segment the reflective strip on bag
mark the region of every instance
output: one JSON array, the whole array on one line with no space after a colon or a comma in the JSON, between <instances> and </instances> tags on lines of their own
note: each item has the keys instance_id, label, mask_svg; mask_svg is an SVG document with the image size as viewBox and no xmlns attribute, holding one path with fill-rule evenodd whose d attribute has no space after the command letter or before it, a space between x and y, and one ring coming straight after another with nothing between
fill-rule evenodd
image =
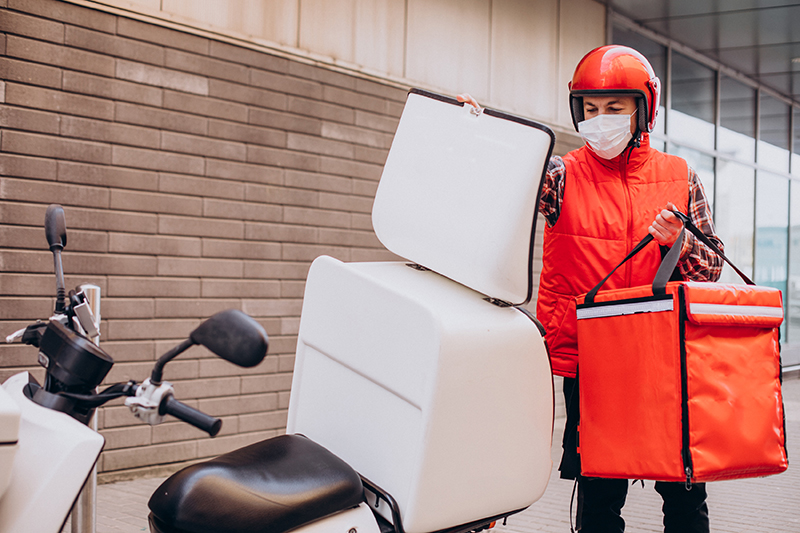
<instances>
[{"instance_id":1,"label":"reflective strip on bag","mask_svg":"<svg viewBox=\"0 0 800 533\"><path fill-rule=\"evenodd\" d=\"M674 311L674 303L672 298L622 303L616 303L586 307L579 306L577 310L577 320L585 319L599 318L646 313L670 311Z\"/></svg>"},{"instance_id":2,"label":"reflective strip on bag","mask_svg":"<svg viewBox=\"0 0 800 533\"><path fill-rule=\"evenodd\" d=\"M690 303L689 307L691 315L743 316L758 318L783 318L783 309L779 307L741 305L712 304L705 303Z\"/></svg>"}]
</instances>

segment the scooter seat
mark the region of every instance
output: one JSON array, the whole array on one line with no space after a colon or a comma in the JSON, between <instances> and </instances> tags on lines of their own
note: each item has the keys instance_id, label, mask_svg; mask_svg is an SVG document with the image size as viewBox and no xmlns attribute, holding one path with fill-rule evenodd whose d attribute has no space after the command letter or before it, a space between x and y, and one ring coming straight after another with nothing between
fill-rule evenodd
<instances>
[{"instance_id":1,"label":"scooter seat","mask_svg":"<svg viewBox=\"0 0 800 533\"><path fill-rule=\"evenodd\" d=\"M250 533L261 532L280 533L360 504L363 500L363 488L359 475L343 461L323 447L301 435L283 435L236 450L211 460L186 467L169 478L154 492L149 501L151 527L153 531L167 533Z\"/></svg>"}]
</instances>

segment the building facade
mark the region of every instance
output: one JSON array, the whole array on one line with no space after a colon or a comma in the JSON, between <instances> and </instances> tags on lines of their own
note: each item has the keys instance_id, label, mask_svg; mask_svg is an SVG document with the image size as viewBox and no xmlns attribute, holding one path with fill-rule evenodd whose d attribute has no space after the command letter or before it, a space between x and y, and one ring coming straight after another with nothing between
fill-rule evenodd
<instances>
[{"instance_id":1,"label":"building facade","mask_svg":"<svg viewBox=\"0 0 800 533\"><path fill-rule=\"evenodd\" d=\"M119 401L98 410L98 426L108 441L98 466L102 481L150 473L221 453L283 432L305 276L312 260L323 253L350 262L394 259L375 238L370 221L372 200L408 88L419 87L448 94L470 92L483 104L543 122L555 130L559 155L581 144L571 126L566 87L577 61L589 50L610 41L628 44L645 52L666 84L655 143L686 158L697 169L713 202L718 228L732 259L759 282L782 288L787 297L786 355L791 357L800 311L792 279L800 274L800 236L791 231L800 221L792 180L800 171L793 148L795 104L635 25L592 0L211 0L200 2L185 0L0 0L0 327L8 334L52 312L56 285L42 227L46 205L59 202L66 210L68 243L63 259L68 288L87 282L101 287L101 345L116 361L107 382L147 378L155 358L185 338L202 319L229 307L242 309L263 324L270 337L270 355L258 368L240 370L196 346L165 367L180 399L225 421L221 434L212 440L181 422L152 427L138 423ZM0 380L24 369L41 378L34 348L0 345Z\"/></svg>"}]
</instances>

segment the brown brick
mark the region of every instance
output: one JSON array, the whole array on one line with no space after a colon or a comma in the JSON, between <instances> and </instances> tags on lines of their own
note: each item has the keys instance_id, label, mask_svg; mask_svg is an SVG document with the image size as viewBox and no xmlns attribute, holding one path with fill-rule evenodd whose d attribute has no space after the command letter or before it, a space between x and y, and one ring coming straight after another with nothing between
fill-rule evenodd
<instances>
[{"instance_id":1,"label":"brown brick","mask_svg":"<svg viewBox=\"0 0 800 533\"><path fill-rule=\"evenodd\" d=\"M196 73L197 75L229 81L243 84L248 83L249 75L249 69L244 66L202 55L194 54L166 48L165 67L180 71Z\"/></svg>"},{"instance_id":2,"label":"brown brick","mask_svg":"<svg viewBox=\"0 0 800 533\"><path fill-rule=\"evenodd\" d=\"M84 208L82 205L78 207L65 207L68 228L73 227L111 231L122 231L142 233L155 233L157 229L157 215L127 212L109 211L105 209L99 210Z\"/></svg>"},{"instance_id":3,"label":"brown brick","mask_svg":"<svg viewBox=\"0 0 800 533\"><path fill-rule=\"evenodd\" d=\"M103 453L104 461L102 471L106 472L160 464L167 464L197 458L197 441L175 443L155 445L144 447L136 447L113 450L109 450Z\"/></svg>"},{"instance_id":4,"label":"brown brick","mask_svg":"<svg viewBox=\"0 0 800 533\"><path fill-rule=\"evenodd\" d=\"M242 277L243 273L243 262L236 260L212 259L198 259L176 258L161 256L158 259L158 276L165 276L208 277L215 278L220 277L224 278L237 277Z\"/></svg>"},{"instance_id":5,"label":"brown brick","mask_svg":"<svg viewBox=\"0 0 800 533\"><path fill-rule=\"evenodd\" d=\"M282 280L280 283L280 296L284 298L301 298L304 296L305 286L305 280L297 281L292 281ZM282 334L295 333L297 331L288 332L284 332L282 328ZM283 328L283 321L282 326Z\"/></svg>"},{"instance_id":6,"label":"brown brick","mask_svg":"<svg viewBox=\"0 0 800 533\"><path fill-rule=\"evenodd\" d=\"M202 296L205 298L217 298L221 297L236 298L274 298L281 296L280 284L276 281L232 279L228 280L224 279L202 279Z\"/></svg>"},{"instance_id":7,"label":"brown brick","mask_svg":"<svg viewBox=\"0 0 800 533\"><path fill-rule=\"evenodd\" d=\"M5 106L0 106L0 126L5 128L25 130L42 133L58 134L59 130L60 117L56 114L27 109Z\"/></svg>"},{"instance_id":8,"label":"brown brick","mask_svg":"<svg viewBox=\"0 0 800 533\"><path fill-rule=\"evenodd\" d=\"M316 243L318 236L318 229L313 227L283 224L251 223L247 223L245 229L245 239L254 241L275 242L297 242Z\"/></svg>"},{"instance_id":9,"label":"brown brick","mask_svg":"<svg viewBox=\"0 0 800 533\"><path fill-rule=\"evenodd\" d=\"M275 261L245 261L245 278L254 279L306 279L310 265L310 261L306 262L292 262L283 260L279 262Z\"/></svg>"},{"instance_id":10,"label":"brown brick","mask_svg":"<svg viewBox=\"0 0 800 533\"><path fill-rule=\"evenodd\" d=\"M5 56L6 54L6 47L7 35L5 34L0 34L0 55Z\"/></svg>"},{"instance_id":11,"label":"brown brick","mask_svg":"<svg viewBox=\"0 0 800 533\"><path fill-rule=\"evenodd\" d=\"M0 12L0 31L11 34L21 35L47 41L59 43L63 43L64 39L64 25L61 23L42 19L42 18L14 12L5 9Z\"/></svg>"},{"instance_id":12,"label":"brown brick","mask_svg":"<svg viewBox=\"0 0 800 533\"><path fill-rule=\"evenodd\" d=\"M273 393L267 393L265 394L255 394L251 395L208 399L201 399L199 402L199 409L204 412L217 417L228 415L234 415L244 413L251 413L274 410L277 406L277 395Z\"/></svg>"},{"instance_id":13,"label":"brown brick","mask_svg":"<svg viewBox=\"0 0 800 533\"><path fill-rule=\"evenodd\" d=\"M200 280L183 278L165 278L121 277L115 276L108 279L108 296L117 298L122 297L140 297L151 298L156 296L163 297L200 297Z\"/></svg>"},{"instance_id":14,"label":"brown brick","mask_svg":"<svg viewBox=\"0 0 800 533\"><path fill-rule=\"evenodd\" d=\"M373 199L369 197L362 197L351 195L347 195L325 192L321 192L319 199L319 206L324 209L344 211L360 213L371 213L373 203Z\"/></svg>"},{"instance_id":15,"label":"brown brick","mask_svg":"<svg viewBox=\"0 0 800 533\"><path fill-rule=\"evenodd\" d=\"M170 299L160 298L156 300L156 317L173 318L205 318L214 315L215 313L229 309L240 309L240 304L238 300L228 299L210 299L206 298L198 299Z\"/></svg>"},{"instance_id":16,"label":"brown brick","mask_svg":"<svg viewBox=\"0 0 800 533\"><path fill-rule=\"evenodd\" d=\"M404 104L407 98L408 90L411 88L407 86L401 87L397 87L367 79L361 78L356 78L355 83L355 91L398 102Z\"/></svg>"},{"instance_id":17,"label":"brown brick","mask_svg":"<svg viewBox=\"0 0 800 533\"><path fill-rule=\"evenodd\" d=\"M274 166L305 170L315 171L319 170L320 162L318 154L294 152L258 146L248 145L247 158L248 162L259 163Z\"/></svg>"},{"instance_id":18,"label":"brown brick","mask_svg":"<svg viewBox=\"0 0 800 533\"><path fill-rule=\"evenodd\" d=\"M184 195L225 198L235 200L240 200L244 199L244 192L245 188L244 184L222 180L218 180L193 176L175 174L159 173L158 189L163 192L174 193Z\"/></svg>"},{"instance_id":19,"label":"brown brick","mask_svg":"<svg viewBox=\"0 0 800 533\"><path fill-rule=\"evenodd\" d=\"M354 148L352 144L346 142L342 142L296 133L289 133L287 137L287 148L301 152L307 152L315 154L321 154L350 159L354 158Z\"/></svg>"},{"instance_id":20,"label":"brown brick","mask_svg":"<svg viewBox=\"0 0 800 533\"><path fill-rule=\"evenodd\" d=\"M287 72L290 60L261 52L215 40L210 40L209 55L215 57L229 61L276 72Z\"/></svg>"},{"instance_id":21,"label":"brown brick","mask_svg":"<svg viewBox=\"0 0 800 533\"><path fill-rule=\"evenodd\" d=\"M0 182L0 198L43 203L59 203L65 205L104 207L108 206L108 191L103 189L73 186L45 181L21 180L13 178L3 178Z\"/></svg>"},{"instance_id":22,"label":"brown brick","mask_svg":"<svg viewBox=\"0 0 800 533\"><path fill-rule=\"evenodd\" d=\"M281 319L281 335L297 335L299 330L300 321L300 317L287 317ZM300 287L300 295L302 298L302 288L304 287L304 283L298 282L282 282L282 286L287 285L294 287Z\"/></svg>"},{"instance_id":23,"label":"brown brick","mask_svg":"<svg viewBox=\"0 0 800 533\"><path fill-rule=\"evenodd\" d=\"M108 234L104 232L84 231L72 228L68 232L69 251L95 252L99 252L103 253L108 251ZM38 235L39 238L31 242L38 242L42 235ZM38 233L41 233L41 229L37 227Z\"/></svg>"},{"instance_id":24,"label":"brown brick","mask_svg":"<svg viewBox=\"0 0 800 533\"><path fill-rule=\"evenodd\" d=\"M200 54L207 54L209 49L209 42L207 39L159 26L122 17L119 17L117 27L117 34L122 36L166 46Z\"/></svg>"},{"instance_id":25,"label":"brown brick","mask_svg":"<svg viewBox=\"0 0 800 533\"><path fill-rule=\"evenodd\" d=\"M292 372L294 368L295 360L295 354L293 353L283 355L278 355L279 371L282 372ZM293 344L296 344L296 336L292 336L290 340Z\"/></svg>"},{"instance_id":26,"label":"brown brick","mask_svg":"<svg viewBox=\"0 0 800 533\"><path fill-rule=\"evenodd\" d=\"M378 187L378 181L361 179L353 180L353 194L360 196L366 196L364 197L374 198L376 194Z\"/></svg>"},{"instance_id":27,"label":"brown brick","mask_svg":"<svg viewBox=\"0 0 800 533\"><path fill-rule=\"evenodd\" d=\"M275 205L267 205L249 202L239 202L209 198L203 199L203 215L207 217L217 218L260 221L280 221L283 217L283 207Z\"/></svg>"},{"instance_id":28,"label":"brown brick","mask_svg":"<svg viewBox=\"0 0 800 533\"><path fill-rule=\"evenodd\" d=\"M395 118L399 119L405 107L404 103L388 101L387 104L386 114L391 117L395 117Z\"/></svg>"},{"instance_id":29,"label":"brown brick","mask_svg":"<svg viewBox=\"0 0 800 533\"><path fill-rule=\"evenodd\" d=\"M101 336L101 345L105 351L113 357L116 362L148 361L152 363L155 359L155 345L151 340L139 341L109 341ZM101 304L101 312L105 313L104 306L114 301L113 299L105 299ZM125 317L126 319L139 317ZM110 320L116 317L109 316Z\"/></svg>"},{"instance_id":30,"label":"brown brick","mask_svg":"<svg viewBox=\"0 0 800 533\"><path fill-rule=\"evenodd\" d=\"M37 205L5 201L0 200L0 223L19 225L27 225L35 227L43 227L43 223L47 206L43 204L35 204ZM0 157L0 166L4 163ZM0 185L5 180L0 178Z\"/></svg>"},{"instance_id":31,"label":"brown brick","mask_svg":"<svg viewBox=\"0 0 800 533\"><path fill-rule=\"evenodd\" d=\"M156 193L111 189L110 207L114 209L143 212L166 213L181 215L200 215L202 211L202 198Z\"/></svg>"},{"instance_id":32,"label":"brown brick","mask_svg":"<svg viewBox=\"0 0 800 533\"><path fill-rule=\"evenodd\" d=\"M302 300L298 299L260 299L258 300L244 300L242 304L244 312L252 316L265 317L288 316L299 316L302 306Z\"/></svg>"},{"instance_id":33,"label":"brown brick","mask_svg":"<svg viewBox=\"0 0 800 533\"><path fill-rule=\"evenodd\" d=\"M101 318L110 319L129 319L152 318L155 316L155 303L153 299L145 298L117 298L107 297L101 290ZM147 357L143 359L152 359L152 353ZM152 352L152 346L149 350Z\"/></svg>"},{"instance_id":34,"label":"brown brick","mask_svg":"<svg viewBox=\"0 0 800 533\"><path fill-rule=\"evenodd\" d=\"M269 146L282 147L286 147L286 133L281 131L265 127L258 127L235 123L216 120L209 120L208 136L216 138Z\"/></svg>"},{"instance_id":35,"label":"brown brick","mask_svg":"<svg viewBox=\"0 0 800 533\"><path fill-rule=\"evenodd\" d=\"M373 229L371 214L367 214L351 213L351 228L356 229L372 231Z\"/></svg>"},{"instance_id":36,"label":"brown brick","mask_svg":"<svg viewBox=\"0 0 800 533\"><path fill-rule=\"evenodd\" d=\"M113 146L111 160L114 165L178 173L178 172L203 175L205 166L204 161L201 157L144 149L120 146Z\"/></svg>"},{"instance_id":37,"label":"brown brick","mask_svg":"<svg viewBox=\"0 0 800 533\"><path fill-rule=\"evenodd\" d=\"M116 253L149 254L162 256L182 256L199 257L201 253L201 241L197 238L192 238L135 234L127 233L110 233L109 238L109 251Z\"/></svg>"},{"instance_id":38,"label":"brown brick","mask_svg":"<svg viewBox=\"0 0 800 533\"><path fill-rule=\"evenodd\" d=\"M388 149L377 149L356 145L355 150L354 159L368 163L373 163L384 167L389 152Z\"/></svg>"},{"instance_id":39,"label":"brown brick","mask_svg":"<svg viewBox=\"0 0 800 533\"><path fill-rule=\"evenodd\" d=\"M331 245L315 245L292 242L283 244L283 259L289 261L312 261L321 255L327 255L345 262L351 261L351 249L347 248L330 246Z\"/></svg>"},{"instance_id":40,"label":"brown brick","mask_svg":"<svg viewBox=\"0 0 800 533\"><path fill-rule=\"evenodd\" d=\"M73 274L83 274L133 276L151 276L156 274L156 259L152 257L127 255L73 253L64 256L64 270Z\"/></svg>"},{"instance_id":41,"label":"brown brick","mask_svg":"<svg viewBox=\"0 0 800 533\"><path fill-rule=\"evenodd\" d=\"M387 134L365 129L360 127L327 122L322 123L322 137L335 140L388 150L391 145L392 140L392 136Z\"/></svg>"},{"instance_id":42,"label":"brown brick","mask_svg":"<svg viewBox=\"0 0 800 533\"><path fill-rule=\"evenodd\" d=\"M57 44L52 44L41 41L9 35L6 44L7 55L14 57L39 63L43 63L67 69L93 73L105 76L114 76L114 58Z\"/></svg>"},{"instance_id":43,"label":"brown brick","mask_svg":"<svg viewBox=\"0 0 800 533\"><path fill-rule=\"evenodd\" d=\"M248 110L247 106L241 104L208 97L204 97L171 91L165 89L164 96L164 102L163 106L168 109L204 116L213 117L245 123L248 121Z\"/></svg>"},{"instance_id":44,"label":"brown brick","mask_svg":"<svg viewBox=\"0 0 800 533\"><path fill-rule=\"evenodd\" d=\"M348 178L315 173L287 170L285 178L285 186L322 191L336 192L346 194L352 191L352 180Z\"/></svg>"},{"instance_id":45,"label":"brown brick","mask_svg":"<svg viewBox=\"0 0 800 533\"><path fill-rule=\"evenodd\" d=\"M288 409L290 396L289 392L282 392L278 393L279 397L279 408L284 409Z\"/></svg>"},{"instance_id":46,"label":"brown brick","mask_svg":"<svg viewBox=\"0 0 800 533\"><path fill-rule=\"evenodd\" d=\"M261 259L280 259L280 245L276 243L262 243L250 241L242 241L225 239L223 240L206 238L202 240L202 256L207 257L232 258Z\"/></svg>"},{"instance_id":47,"label":"brown brick","mask_svg":"<svg viewBox=\"0 0 800 533\"><path fill-rule=\"evenodd\" d=\"M198 453L198 457L208 457L217 456L266 439L274 437L278 434L276 430L264 431L211 439L205 439L197 441Z\"/></svg>"},{"instance_id":48,"label":"brown brick","mask_svg":"<svg viewBox=\"0 0 800 533\"><path fill-rule=\"evenodd\" d=\"M113 103L102 99L59 91L21 85L10 83L6 83L6 103L67 114L91 117L107 120L113 120Z\"/></svg>"},{"instance_id":49,"label":"brown brick","mask_svg":"<svg viewBox=\"0 0 800 533\"><path fill-rule=\"evenodd\" d=\"M335 86L351 89L355 89L355 77L344 74L322 67L310 65L296 61L291 61L289 65L289 74L295 76L316 81Z\"/></svg>"},{"instance_id":50,"label":"brown brick","mask_svg":"<svg viewBox=\"0 0 800 533\"><path fill-rule=\"evenodd\" d=\"M325 86L323 93L323 100L325 101L376 113L385 113L387 105L384 99L370 96L352 91L335 87Z\"/></svg>"},{"instance_id":51,"label":"brown brick","mask_svg":"<svg viewBox=\"0 0 800 533\"><path fill-rule=\"evenodd\" d=\"M51 299L35 298L26 298L0 297L0 320L15 319L34 320L48 317L53 311L53 306ZM1 253L0 260L5 268L5 261L6 253Z\"/></svg>"},{"instance_id":52,"label":"brown brick","mask_svg":"<svg viewBox=\"0 0 800 533\"><path fill-rule=\"evenodd\" d=\"M0 175L47 180L56 180L57 165L56 161L46 159L3 153L0 152Z\"/></svg>"},{"instance_id":53,"label":"brown brick","mask_svg":"<svg viewBox=\"0 0 800 533\"><path fill-rule=\"evenodd\" d=\"M310 98L318 100L322 98L323 91L320 83L281 74L255 69L251 69L250 74L250 83L256 86L288 94Z\"/></svg>"},{"instance_id":54,"label":"brown brick","mask_svg":"<svg viewBox=\"0 0 800 533\"><path fill-rule=\"evenodd\" d=\"M355 110L355 124L362 127L387 133L394 134L400 121L395 117L382 114L377 114L360 110Z\"/></svg>"},{"instance_id":55,"label":"brown brick","mask_svg":"<svg viewBox=\"0 0 800 533\"><path fill-rule=\"evenodd\" d=\"M270 339L270 353L279 358L283 355L287 355L294 354L296 350L297 342L296 336L279 336L273 335Z\"/></svg>"},{"instance_id":56,"label":"brown brick","mask_svg":"<svg viewBox=\"0 0 800 533\"><path fill-rule=\"evenodd\" d=\"M20 274L4 273L0 275L0 294L7 296L34 296L50 298L54 295L55 285L53 274L30 274L24 273ZM0 228L0 237L5 246L12 247L12 244L6 245L6 227ZM279 287L276 283L275 297L279 295ZM43 236L39 235L39 240Z\"/></svg>"},{"instance_id":57,"label":"brown brick","mask_svg":"<svg viewBox=\"0 0 800 533\"><path fill-rule=\"evenodd\" d=\"M251 124L265 126L276 129L310 134L315 135L319 135L321 131L321 121L317 118L305 118L293 113L287 113L265 109L257 108L252 108L249 110L248 121Z\"/></svg>"},{"instance_id":58,"label":"brown brick","mask_svg":"<svg viewBox=\"0 0 800 533\"><path fill-rule=\"evenodd\" d=\"M117 58L115 66L115 76L120 79L135 83L168 89L205 96L209 94L209 86L208 81L205 77L156 66Z\"/></svg>"},{"instance_id":59,"label":"brown brick","mask_svg":"<svg viewBox=\"0 0 800 533\"><path fill-rule=\"evenodd\" d=\"M163 93L161 89L124 81L69 71L64 71L63 76L63 89L67 91L101 97L109 100L119 100L154 106L161 106L163 102ZM107 105L113 106L113 102L107 101Z\"/></svg>"},{"instance_id":60,"label":"brown brick","mask_svg":"<svg viewBox=\"0 0 800 533\"><path fill-rule=\"evenodd\" d=\"M5 368L15 368L34 365L37 363L37 354L38 350L35 347L19 344L8 346L4 345L0 346L0 367ZM2 321L4 334L9 334L29 325L30 321L22 321L15 323Z\"/></svg>"},{"instance_id":61,"label":"brown brick","mask_svg":"<svg viewBox=\"0 0 800 533\"><path fill-rule=\"evenodd\" d=\"M102 32L89 30L73 26L65 26L65 44L74 47L93 51L111 57L119 57L143 63L164 66L164 48L135 40L107 34Z\"/></svg>"},{"instance_id":62,"label":"brown brick","mask_svg":"<svg viewBox=\"0 0 800 533\"><path fill-rule=\"evenodd\" d=\"M159 233L163 234L237 239L244 239L244 225L241 221L225 220L189 217L181 217L165 215L160 215L158 221Z\"/></svg>"},{"instance_id":63,"label":"brown brick","mask_svg":"<svg viewBox=\"0 0 800 533\"><path fill-rule=\"evenodd\" d=\"M285 170L280 168L271 167L263 165L248 164L212 159L207 159L206 164L206 175L211 177L260 183L278 184L282 184Z\"/></svg>"},{"instance_id":64,"label":"brown brick","mask_svg":"<svg viewBox=\"0 0 800 533\"><path fill-rule=\"evenodd\" d=\"M208 438L208 434L199 429L182 421L177 421L173 422L166 422L152 428L153 437L153 444L159 444ZM234 416L224 420L219 435L230 434L231 428L238 428L238 421ZM171 417L166 420L176 420Z\"/></svg>"},{"instance_id":65,"label":"brown brick","mask_svg":"<svg viewBox=\"0 0 800 533\"><path fill-rule=\"evenodd\" d=\"M161 319L155 320L134 320L112 321L108 322L109 339L119 340L126 339L182 339L197 327L200 322L199 320L181 319L173 319L171 320Z\"/></svg>"},{"instance_id":66,"label":"brown brick","mask_svg":"<svg viewBox=\"0 0 800 533\"><path fill-rule=\"evenodd\" d=\"M8 4L10 8L38 15L57 21L99 30L108 33L114 33L116 26L116 16L93 9L88 9L60 1L50 0L9 0Z\"/></svg>"},{"instance_id":67,"label":"brown brick","mask_svg":"<svg viewBox=\"0 0 800 533\"><path fill-rule=\"evenodd\" d=\"M179 133L163 132L161 135L161 149L174 152L179 152L211 157L221 159L244 161L247 153L246 145L242 143L232 142L188 135Z\"/></svg>"},{"instance_id":68,"label":"brown brick","mask_svg":"<svg viewBox=\"0 0 800 533\"><path fill-rule=\"evenodd\" d=\"M62 74L60 69L48 66L35 64L3 57L0 60L0 78L7 82L18 82L31 85L35 85L53 88L59 88L61 85ZM18 103L15 98L20 98L24 102L25 100L24 95L19 95L19 90L15 91L10 87L6 89L6 97L4 101L8 103ZM22 86L26 90L31 90L28 87Z\"/></svg>"},{"instance_id":69,"label":"brown brick","mask_svg":"<svg viewBox=\"0 0 800 533\"><path fill-rule=\"evenodd\" d=\"M320 163L320 170L323 172L334 174L378 181L382 173L382 167L378 165L336 158L322 157Z\"/></svg>"},{"instance_id":70,"label":"brown brick","mask_svg":"<svg viewBox=\"0 0 800 533\"><path fill-rule=\"evenodd\" d=\"M57 181L117 188L148 190L156 190L158 186L158 174L154 172L135 170L109 166L93 165L63 161L59 161L57 165Z\"/></svg>"},{"instance_id":71,"label":"brown brick","mask_svg":"<svg viewBox=\"0 0 800 533\"><path fill-rule=\"evenodd\" d=\"M247 184L245 196L246 200L256 202L283 205L294 205L314 207L319 205L319 192L310 190L254 184Z\"/></svg>"},{"instance_id":72,"label":"brown brick","mask_svg":"<svg viewBox=\"0 0 800 533\"><path fill-rule=\"evenodd\" d=\"M239 428L242 433L272 429L281 429L286 427L288 411L283 410L281 411L275 411L268 413L261 413L253 415L243 415L239 417Z\"/></svg>"},{"instance_id":73,"label":"brown brick","mask_svg":"<svg viewBox=\"0 0 800 533\"><path fill-rule=\"evenodd\" d=\"M286 95L277 92L221 80L213 79L209 81L209 95L218 98L225 100L229 100L245 104L280 110L286 110Z\"/></svg>"},{"instance_id":74,"label":"brown brick","mask_svg":"<svg viewBox=\"0 0 800 533\"><path fill-rule=\"evenodd\" d=\"M202 378L232 376L241 376L262 374L266 372L274 372L277 367L274 363L274 358L254 367L244 368L238 366L217 356L205 359L199 361L199 376ZM238 387L236 392L238 393Z\"/></svg>"},{"instance_id":75,"label":"brown brick","mask_svg":"<svg viewBox=\"0 0 800 533\"><path fill-rule=\"evenodd\" d=\"M351 108L320 101L297 97L290 95L287 102L287 107L290 112L306 116L318 118L346 124L353 124L356 118L356 112Z\"/></svg>"},{"instance_id":76,"label":"brown brick","mask_svg":"<svg viewBox=\"0 0 800 533\"><path fill-rule=\"evenodd\" d=\"M392 261L404 261L404 259L384 249L353 249L351 253L351 260L355 262L369 262Z\"/></svg>"},{"instance_id":77,"label":"brown brick","mask_svg":"<svg viewBox=\"0 0 800 533\"><path fill-rule=\"evenodd\" d=\"M313 226L347 228L350 228L350 218L348 213L337 211L286 206L284 209L284 223Z\"/></svg>"},{"instance_id":78,"label":"brown brick","mask_svg":"<svg viewBox=\"0 0 800 533\"><path fill-rule=\"evenodd\" d=\"M381 248L382 245L373 232L324 228L320 228L319 233L319 242L322 244L367 248Z\"/></svg>"},{"instance_id":79,"label":"brown brick","mask_svg":"<svg viewBox=\"0 0 800 533\"><path fill-rule=\"evenodd\" d=\"M21 153L31 155L97 163L111 163L111 149L108 144L61 138L53 136L12 131L4 131L2 137L2 148L3 152Z\"/></svg>"},{"instance_id":80,"label":"brown brick","mask_svg":"<svg viewBox=\"0 0 800 533\"><path fill-rule=\"evenodd\" d=\"M180 131L193 134L203 135L208 132L208 119L188 114L129 104L116 101L114 109L114 117L116 121L125 123L134 124L172 131Z\"/></svg>"},{"instance_id":81,"label":"brown brick","mask_svg":"<svg viewBox=\"0 0 800 533\"><path fill-rule=\"evenodd\" d=\"M145 446L151 444L151 435L152 431L150 426L134 426L136 427L112 428L104 429L100 432L106 440L104 450L109 450L139 446Z\"/></svg>"},{"instance_id":82,"label":"brown brick","mask_svg":"<svg viewBox=\"0 0 800 533\"><path fill-rule=\"evenodd\" d=\"M123 125L102 121L76 117L64 116L61 121L61 135L69 137L102 141L118 144L123 144L151 148L159 148L160 133L154 129Z\"/></svg>"}]
</instances>

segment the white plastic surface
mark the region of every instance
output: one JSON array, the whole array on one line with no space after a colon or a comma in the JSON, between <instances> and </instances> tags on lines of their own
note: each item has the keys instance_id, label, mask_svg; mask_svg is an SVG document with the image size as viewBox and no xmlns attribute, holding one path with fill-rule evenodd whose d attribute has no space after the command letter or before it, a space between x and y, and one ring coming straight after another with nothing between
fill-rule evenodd
<instances>
[{"instance_id":1,"label":"white plastic surface","mask_svg":"<svg viewBox=\"0 0 800 533\"><path fill-rule=\"evenodd\" d=\"M370 508L364 502L357 507L343 511L303 526L292 531L292 533L346 533L354 531L358 533L380 533L380 529Z\"/></svg>"},{"instance_id":2,"label":"white plastic surface","mask_svg":"<svg viewBox=\"0 0 800 533\"><path fill-rule=\"evenodd\" d=\"M9 393L0 386L0 498L7 488L11 478L11 470L18 447L17 443L19 427L19 422L21 414L20 410L16 403Z\"/></svg>"},{"instance_id":3,"label":"white plastic surface","mask_svg":"<svg viewBox=\"0 0 800 533\"><path fill-rule=\"evenodd\" d=\"M289 409L288 432L304 434L333 452L398 500L406 533L424 533L527 507L544 492L551 470L550 448L553 418L552 377L542 338L533 322L515 308L500 308L484 301L481 295L435 273L415 270L402 263L343 263L324 255L313 263L307 280Z\"/></svg>"},{"instance_id":4,"label":"white plastic surface","mask_svg":"<svg viewBox=\"0 0 800 533\"><path fill-rule=\"evenodd\" d=\"M101 452L104 441L102 436L65 414L41 407L26 398L21 391L29 379L27 371L10 377L2 386L20 407L21 415L17 456L12 468L10 485L0 502L0 533L36 532L45 533L58 533L87 477Z\"/></svg>"},{"instance_id":5,"label":"white plastic surface","mask_svg":"<svg viewBox=\"0 0 800 533\"><path fill-rule=\"evenodd\" d=\"M424 266L486 295L516 304L524 303L529 297L531 289L531 245L537 192L555 138L545 126L535 127L484 113L479 116L470 113L471 106L462 107L412 92L408 98L388 156L375 198L372 215L373 226L381 243L397 255Z\"/></svg>"}]
</instances>

